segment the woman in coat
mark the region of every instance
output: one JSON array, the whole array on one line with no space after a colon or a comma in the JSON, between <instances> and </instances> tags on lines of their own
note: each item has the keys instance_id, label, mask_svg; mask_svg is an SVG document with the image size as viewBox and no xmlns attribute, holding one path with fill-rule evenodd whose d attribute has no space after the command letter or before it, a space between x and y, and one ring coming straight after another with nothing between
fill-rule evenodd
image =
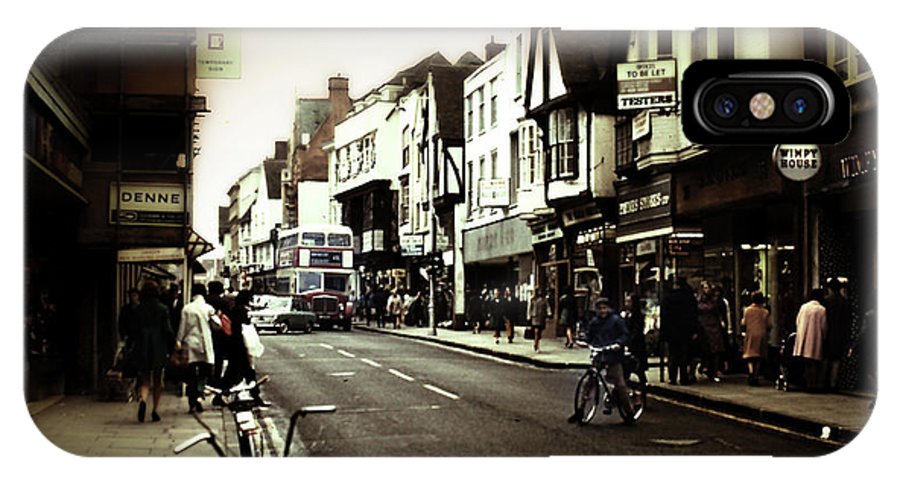
<instances>
[{"instance_id":1,"label":"woman in coat","mask_svg":"<svg viewBox=\"0 0 900 480\"><path fill-rule=\"evenodd\" d=\"M765 296L759 291L752 293L752 304L744 310L741 324L746 330L743 345L743 357L746 361L748 366L748 384L752 386L759 386L759 375L760 363L768 332L773 326L769 312L765 307Z\"/></svg>"},{"instance_id":2,"label":"woman in coat","mask_svg":"<svg viewBox=\"0 0 900 480\"><path fill-rule=\"evenodd\" d=\"M548 303L546 298L541 289L537 289L531 299L529 308L530 322L534 335L534 343L533 348L535 352L540 352L539 345L543 331L546 326L546 321L548 314Z\"/></svg>"},{"instance_id":3,"label":"woman in coat","mask_svg":"<svg viewBox=\"0 0 900 480\"><path fill-rule=\"evenodd\" d=\"M138 411L138 421L144 422L146 413L147 401L152 389L153 404L151 414L151 420L157 423L160 419L157 410L163 387L163 371L169 360L169 356L174 349L175 336L170 323L169 310L160 300L159 285L153 281L146 281L142 287L140 304L136 311L137 325L135 343L135 363L137 374L140 401Z\"/></svg>"},{"instance_id":4,"label":"woman in coat","mask_svg":"<svg viewBox=\"0 0 900 480\"><path fill-rule=\"evenodd\" d=\"M193 284L191 293L193 300L182 309L181 318L177 335L176 349L187 351L190 378L187 387L187 394L189 406L189 413L196 411L201 413L204 409L199 402L215 361L215 355L210 321L215 315L216 310L205 301L206 289L203 284Z\"/></svg>"},{"instance_id":5,"label":"woman in coat","mask_svg":"<svg viewBox=\"0 0 900 480\"><path fill-rule=\"evenodd\" d=\"M805 364L804 377L807 390L817 390L820 386L819 375L824 357L824 341L827 330L826 315L826 310L824 306L824 289L818 288L811 292L809 301L801 306L796 319L797 327L797 334L794 347L793 355L802 358Z\"/></svg>"}]
</instances>

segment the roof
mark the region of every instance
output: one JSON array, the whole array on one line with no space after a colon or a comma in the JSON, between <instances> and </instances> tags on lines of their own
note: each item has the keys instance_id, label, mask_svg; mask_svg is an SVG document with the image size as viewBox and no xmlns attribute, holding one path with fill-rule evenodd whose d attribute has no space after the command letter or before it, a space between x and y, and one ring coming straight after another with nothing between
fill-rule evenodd
<instances>
[{"instance_id":1,"label":"roof","mask_svg":"<svg viewBox=\"0 0 900 480\"><path fill-rule=\"evenodd\" d=\"M416 64L397 73L390 81L386 82L386 85L397 85L405 87L400 96L404 95L414 88L424 83L431 68L438 65L448 66L452 64L439 52L436 52L420 61Z\"/></svg>"},{"instance_id":2,"label":"roof","mask_svg":"<svg viewBox=\"0 0 900 480\"><path fill-rule=\"evenodd\" d=\"M625 60L628 43L627 32L601 31L562 31L556 30L554 35L560 67L564 83L569 91L589 89L611 81L615 82L615 63Z\"/></svg>"},{"instance_id":3,"label":"roof","mask_svg":"<svg viewBox=\"0 0 900 480\"><path fill-rule=\"evenodd\" d=\"M303 134L305 133L311 136L322 123L327 119L331 112L331 102L329 98L320 99L298 98L296 102L297 104L295 111L294 129L296 144L299 144Z\"/></svg>"},{"instance_id":4,"label":"roof","mask_svg":"<svg viewBox=\"0 0 900 480\"><path fill-rule=\"evenodd\" d=\"M287 166L287 161L283 160L265 160L263 163L266 185L269 199L281 199L281 173Z\"/></svg>"},{"instance_id":5,"label":"roof","mask_svg":"<svg viewBox=\"0 0 900 480\"><path fill-rule=\"evenodd\" d=\"M436 116L441 137L445 139L463 140L464 109L463 104L463 80L479 67L482 63L460 66L435 66L431 68L435 100Z\"/></svg>"}]
</instances>

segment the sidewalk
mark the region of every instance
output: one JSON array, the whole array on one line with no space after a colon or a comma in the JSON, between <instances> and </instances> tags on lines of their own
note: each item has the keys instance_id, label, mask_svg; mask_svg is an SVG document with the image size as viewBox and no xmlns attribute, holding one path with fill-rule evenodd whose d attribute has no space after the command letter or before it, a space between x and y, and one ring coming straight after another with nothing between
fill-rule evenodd
<instances>
[{"instance_id":1,"label":"sidewalk","mask_svg":"<svg viewBox=\"0 0 900 480\"><path fill-rule=\"evenodd\" d=\"M649 392L663 401L677 402L785 429L797 433L843 444L849 442L861 431L868 419L874 396L844 393L828 394L776 390L773 386L751 387L746 384L746 375L726 375L722 383L714 384L701 377L696 384L688 386L674 385L659 381L659 359L651 358L648 379L650 383ZM567 369L582 369L589 365L588 349L577 347L568 350L564 346L565 338L541 339L539 353L533 352L533 340L524 338L524 327L517 327L514 341L511 345L504 336L497 345L491 330L475 334L470 330L458 331L440 328L434 336L430 328L404 327L400 329L368 327L364 324L354 324L354 328L386 334L402 336L445 345L546 368Z\"/></svg>"}]
</instances>

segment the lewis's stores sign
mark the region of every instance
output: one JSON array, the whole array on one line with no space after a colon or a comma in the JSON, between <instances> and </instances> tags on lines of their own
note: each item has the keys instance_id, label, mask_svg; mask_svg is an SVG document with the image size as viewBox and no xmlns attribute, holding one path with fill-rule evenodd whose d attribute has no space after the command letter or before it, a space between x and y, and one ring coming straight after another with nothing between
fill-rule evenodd
<instances>
[{"instance_id":1,"label":"lewis's stores sign","mask_svg":"<svg viewBox=\"0 0 900 480\"><path fill-rule=\"evenodd\" d=\"M109 190L109 220L110 224L157 226L184 226L187 217L186 210L186 197L188 193L182 185L175 184L125 183L118 184L111 182Z\"/></svg>"}]
</instances>

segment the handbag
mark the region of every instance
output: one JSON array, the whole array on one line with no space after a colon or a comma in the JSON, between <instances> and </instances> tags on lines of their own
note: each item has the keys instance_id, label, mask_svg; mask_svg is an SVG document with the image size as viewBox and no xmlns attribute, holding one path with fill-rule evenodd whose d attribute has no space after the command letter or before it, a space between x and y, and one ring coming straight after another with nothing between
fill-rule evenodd
<instances>
[{"instance_id":1,"label":"handbag","mask_svg":"<svg viewBox=\"0 0 900 480\"><path fill-rule=\"evenodd\" d=\"M183 368L187 366L189 362L189 357L187 349L182 348L174 351L170 354L169 359L169 363L171 367L178 368Z\"/></svg>"},{"instance_id":2,"label":"handbag","mask_svg":"<svg viewBox=\"0 0 900 480\"><path fill-rule=\"evenodd\" d=\"M264 347L260 340L257 330L253 325L243 325L242 329L242 333L244 341L248 354L255 358L259 358L264 352Z\"/></svg>"}]
</instances>

